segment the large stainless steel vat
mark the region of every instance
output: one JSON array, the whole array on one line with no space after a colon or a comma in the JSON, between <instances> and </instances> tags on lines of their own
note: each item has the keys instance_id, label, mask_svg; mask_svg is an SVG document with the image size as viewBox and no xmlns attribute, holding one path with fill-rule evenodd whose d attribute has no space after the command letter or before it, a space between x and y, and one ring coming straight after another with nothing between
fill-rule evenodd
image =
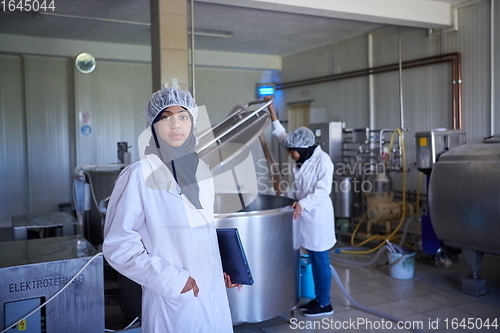
<instances>
[{"instance_id":1,"label":"large stainless steel vat","mask_svg":"<svg viewBox=\"0 0 500 333\"><path fill-rule=\"evenodd\" d=\"M488 253L500 254L500 144L493 143L489 144L477 143L458 146L441 155L434 167L431 174L429 188L429 208L433 226L438 237L448 246Z\"/></svg>"},{"instance_id":2,"label":"large stainless steel vat","mask_svg":"<svg viewBox=\"0 0 500 333\"><path fill-rule=\"evenodd\" d=\"M478 277L477 273L484 253L488 253L500 255L500 243L499 239L500 231L500 143L475 143L456 147L441 155L439 159L435 164L431 174L429 185L429 210L433 227L438 238L442 240L445 245L461 249L472 272L471 276L462 278L462 292L476 296L486 293L486 281Z\"/></svg>"},{"instance_id":3,"label":"large stainless steel vat","mask_svg":"<svg viewBox=\"0 0 500 333\"><path fill-rule=\"evenodd\" d=\"M228 289L228 294L233 324L239 324L245 322L260 322L281 315L294 307L298 301L299 247L294 245L294 224L291 205L294 201L288 198L269 195L260 195L249 205L241 211L227 215L228 211L225 207L233 207L229 203L235 200L239 200L239 194L217 194L215 202L215 216L217 228L237 228L255 281L252 286L244 286L240 292L236 288Z\"/></svg>"}]
</instances>

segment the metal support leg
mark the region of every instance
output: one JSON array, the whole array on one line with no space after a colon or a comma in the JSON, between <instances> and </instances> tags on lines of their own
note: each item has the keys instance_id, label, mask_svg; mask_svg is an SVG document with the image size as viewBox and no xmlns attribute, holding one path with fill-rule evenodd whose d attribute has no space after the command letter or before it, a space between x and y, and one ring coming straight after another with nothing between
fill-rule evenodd
<instances>
[{"instance_id":1,"label":"metal support leg","mask_svg":"<svg viewBox=\"0 0 500 333\"><path fill-rule=\"evenodd\" d=\"M477 272L481 263L484 253L471 250L462 249L462 252L472 272L470 276L462 277L462 292L474 296L478 296L482 295L486 293L486 280L477 276Z\"/></svg>"}]
</instances>

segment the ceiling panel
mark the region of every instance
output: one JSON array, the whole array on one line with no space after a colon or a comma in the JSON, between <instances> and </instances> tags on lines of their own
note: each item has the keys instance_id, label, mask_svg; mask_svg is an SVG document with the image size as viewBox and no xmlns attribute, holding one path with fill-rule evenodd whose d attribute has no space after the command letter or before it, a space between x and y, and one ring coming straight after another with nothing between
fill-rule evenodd
<instances>
[{"instance_id":1,"label":"ceiling panel","mask_svg":"<svg viewBox=\"0 0 500 333\"><path fill-rule=\"evenodd\" d=\"M195 36L195 49L206 50L277 55L286 55L365 33L380 26L376 24L303 15L215 4L201 3L195 2L194 8L195 28L228 31L234 35L230 38ZM49 12L37 14L23 13L0 13L0 33L42 37L143 45L150 45L150 12L148 0L73 0L56 2L56 9L54 13Z\"/></svg>"},{"instance_id":2,"label":"ceiling panel","mask_svg":"<svg viewBox=\"0 0 500 333\"><path fill-rule=\"evenodd\" d=\"M223 51L275 55L288 55L369 32L385 26L380 24L259 9L215 3L194 2L195 29L206 29L227 31L234 35L230 38L195 36L195 48L201 50ZM150 45L150 17L149 0L64 0L56 1L56 11L36 14L0 12L0 33L41 37L142 45ZM461 0L435 0L454 4Z\"/></svg>"}]
</instances>

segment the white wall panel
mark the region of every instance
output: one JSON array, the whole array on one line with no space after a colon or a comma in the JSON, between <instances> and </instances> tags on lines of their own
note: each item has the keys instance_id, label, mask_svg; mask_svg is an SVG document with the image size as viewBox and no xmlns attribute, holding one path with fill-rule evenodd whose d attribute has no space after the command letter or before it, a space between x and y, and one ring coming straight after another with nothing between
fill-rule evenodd
<instances>
[{"instance_id":1,"label":"white wall panel","mask_svg":"<svg viewBox=\"0 0 500 333\"><path fill-rule=\"evenodd\" d=\"M30 213L44 213L58 210L58 203L70 202L70 132L68 118L70 108L68 101L70 91L68 75L69 69L69 59L59 58L24 56L26 91L26 134L28 167L30 191L29 196L31 200L30 205Z\"/></svg>"},{"instance_id":2,"label":"white wall panel","mask_svg":"<svg viewBox=\"0 0 500 333\"><path fill-rule=\"evenodd\" d=\"M333 44L325 46L292 55L284 57L282 61L282 82L286 82L310 78L311 77L321 76L331 74L333 70Z\"/></svg>"},{"instance_id":3,"label":"white wall panel","mask_svg":"<svg viewBox=\"0 0 500 333\"><path fill-rule=\"evenodd\" d=\"M333 57L334 61L333 66L333 73L344 73L368 67L367 54L368 50L367 37L366 35L356 37L333 44Z\"/></svg>"},{"instance_id":4,"label":"white wall panel","mask_svg":"<svg viewBox=\"0 0 500 333\"><path fill-rule=\"evenodd\" d=\"M75 113L77 165L98 163L96 164L118 163L117 148L117 142L128 142L131 154L131 161L139 159L137 140L140 134L145 128L146 124L143 113L152 94L151 81L151 65L142 64L100 61L94 72L87 74L78 73L75 69ZM87 124L80 121L80 114L87 112L90 116L90 134L85 135L81 127Z\"/></svg>"},{"instance_id":5,"label":"white wall panel","mask_svg":"<svg viewBox=\"0 0 500 333\"><path fill-rule=\"evenodd\" d=\"M341 120L349 127L368 127L368 102L365 98L368 93L368 77L356 77L348 79L308 85L279 91L276 97L277 108L285 110L288 103L294 103L304 101L311 101L311 109L325 109L327 114L327 120ZM287 82L317 77L344 73L367 67L367 51L366 36L358 37L286 57L283 60L283 70L280 81ZM283 112L281 118L286 119L286 112Z\"/></svg>"},{"instance_id":6,"label":"white wall panel","mask_svg":"<svg viewBox=\"0 0 500 333\"><path fill-rule=\"evenodd\" d=\"M0 225L10 226L10 220L12 215L16 215L24 213L29 207L27 194L28 186L28 179L26 155L25 128L23 74L23 65L22 58L17 56L0 55L0 164Z\"/></svg>"},{"instance_id":7,"label":"white wall panel","mask_svg":"<svg viewBox=\"0 0 500 333\"><path fill-rule=\"evenodd\" d=\"M272 81L272 71L231 69L211 68L204 68L196 67L196 101L199 106L205 105L212 124L215 124L227 116L234 106L256 100L256 85L259 83L268 83Z\"/></svg>"},{"instance_id":8,"label":"white wall panel","mask_svg":"<svg viewBox=\"0 0 500 333\"><path fill-rule=\"evenodd\" d=\"M490 112L490 77L491 73L490 64L490 1L482 1L472 5L458 9L458 32L444 33L442 37L442 45L443 53L459 51L462 55L463 105L463 127L467 132L467 140L470 142L476 142L480 141L489 134L490 122L489 114ZM496 19L500 20L500 16L497 12ZM495 61L498 67L499 62L497 57Z\"/></svg>"}]
</instances>

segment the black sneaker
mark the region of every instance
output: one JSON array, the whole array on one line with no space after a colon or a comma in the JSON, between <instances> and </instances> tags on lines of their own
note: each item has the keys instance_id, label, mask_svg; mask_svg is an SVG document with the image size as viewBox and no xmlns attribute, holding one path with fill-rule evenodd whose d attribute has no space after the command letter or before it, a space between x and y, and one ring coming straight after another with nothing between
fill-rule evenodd
<instances>
[{"instance_id":1,"label":"black sneaker","mask_svg":"<svg viewBox=\"0 0 500 333\"><path fill-rule=\"evenodd\" d=\"M314 299L307 303L300 306L299 309L299 310L304 311L314 307L320 304Z\"/></svg>"},{"instance_id":2,"label":"black sneaker","mask_svg":"<svg viewBox=\"0 0 500 333\"><path fill-rule=\"evenodd\" d=\"M330 303L328 306L322 307L317 303L317 305L304 311L303 310L303 315L309 317L321 316L332 315L334 312L332 307Z\"/></svg>"}]
</instances>

